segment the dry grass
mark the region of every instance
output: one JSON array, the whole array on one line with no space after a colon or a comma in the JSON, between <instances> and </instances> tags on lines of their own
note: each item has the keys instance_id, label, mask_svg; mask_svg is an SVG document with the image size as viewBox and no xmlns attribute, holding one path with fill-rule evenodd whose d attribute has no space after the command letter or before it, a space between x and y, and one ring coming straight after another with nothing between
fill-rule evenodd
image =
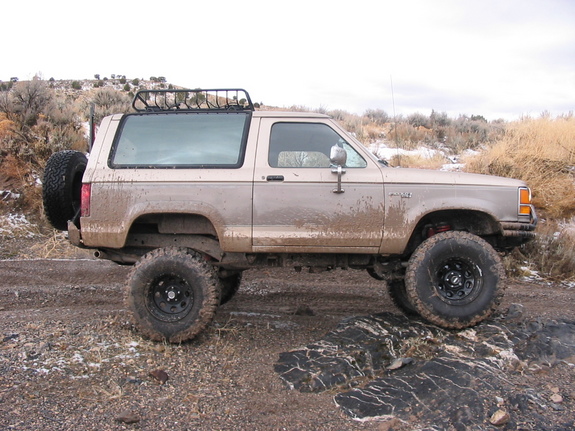
<instances>
[{"instance_id":1,"label":"dry grass","mask_svg":"<svg viewBox=\"0 0 575 431\"><path fill-rule=\"evenodd\" d=\"M442 166L449 162L444 155L437 153L430 157L419 155L409 155L405 154L401 155L395 155L390 158L389 163L392 167L400 166L406 168L414 168L440 170Z\"/></svg>"},{"instance_id":2,"label":"dry grass","mask_svg":"<svg viewBox=\"0 0 575 431\"><path fill-rule=\"evenodd\" d=\"M32 257L47 259L78 258L84 257L88 258L92 255L89 251L80 249L74 246L68 241L66 232L61 232L56 230L52 230L52 234L43 236L38 239L37 243L31 246L29 252Z\"/></svg>"},{"instance_id":3,"label":"dry grass","mask_svg":"<svg viewBox=\"0 0 575 431\"><path fill-rule=\"evenodd\" d=\"M556 222L548 222L540 224L536 239L522 247L523 259L528 261L533 269L537 271L542 277L556 281L575 281L575 217L569 221L560 223Z\"/></svg>"},{"instance_id":4,"label":"dry grass","mask_svg":"<svg viewBox=\"0 0 575 431\"><path fill-rule=\"evenodd\" d=\"M570 217L575 211L575 117L527 119L509 124L503 138L495 144L478 155L466 160L468 171L517 178L526 181L533 191L534 204L549 217L556 219Z\"/></svg>"}]
</instances>

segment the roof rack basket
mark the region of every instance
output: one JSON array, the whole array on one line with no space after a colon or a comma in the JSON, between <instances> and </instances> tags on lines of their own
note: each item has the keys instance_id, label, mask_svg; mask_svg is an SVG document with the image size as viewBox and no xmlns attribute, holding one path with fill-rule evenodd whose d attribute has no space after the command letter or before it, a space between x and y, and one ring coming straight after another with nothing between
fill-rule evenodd
<instances>
[{"instance_id":1,"label":"roof rack basket","mask_svg":"<svg viewBox=\"0 0 575 431\"><path fill-rule=\"evenodd\" d=\"M254 111L254 106L247 91L240 89L181 89L173 90L142 90L137 92L133 99L132 106L137 112L193 111Z\"/></svg>"}]
</instances>

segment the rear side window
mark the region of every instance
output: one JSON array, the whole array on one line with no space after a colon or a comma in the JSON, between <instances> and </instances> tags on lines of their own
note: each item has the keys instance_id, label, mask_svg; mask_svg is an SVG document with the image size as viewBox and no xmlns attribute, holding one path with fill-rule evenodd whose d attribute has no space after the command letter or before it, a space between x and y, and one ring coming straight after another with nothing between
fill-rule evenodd
<instances>
[{"instance_id":1,"label":"rear side window","mask_svg":"<svg viewBox=\"0 0 575 431\"><path fill-rule=\"evenodd\" d=\"M243 162L247 125L250 114L245 112L205 113L181 113L135 114L125 116L116 138L109 161L110 168L198 168L203 167L226 168L239 168Z\"/></svg>"}]
</instances>

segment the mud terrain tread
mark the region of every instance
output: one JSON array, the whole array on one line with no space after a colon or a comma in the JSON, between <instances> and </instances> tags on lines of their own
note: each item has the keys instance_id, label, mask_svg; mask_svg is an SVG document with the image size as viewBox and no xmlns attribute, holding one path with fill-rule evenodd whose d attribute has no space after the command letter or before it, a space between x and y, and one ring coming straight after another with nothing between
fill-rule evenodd
<instances>
[{"instance_id":1,"label":"mud terrain tread","mask_svg":"<svg viewBox=\"0 0 575 431\"><path fill-rule=\"evenodd\" d=\"M448 329L462 329L474 326L489 317L498 307L503 297L506 277L505 270L499 255L485 240L468 232L450 231L438 234L426 240L418 247L409 260L405 278L406 290L409 301L423 318L436 325ZM484 277L482 289L493 289L492 296L488 307L473 313L467 318L438 315L437 311L432 309L422 298L418 290L417 278L418 272L427 264L423 263L432 256L434 248L442 241L453 242L454 247L457 243L460 249L473 249L482 253L482 263L489 263L488 267L484 267L490 274L494 282L487 286ZM429 273L431 268L423 268Z\"/></svg>"},{"instance_id":2,"label":"mud terrain tread","mask_svg":"<svg viewBox=\"0 0 575 431\"><path fill-rule=\"evenodd\" d=\"M73 218L80 209L80 192L82 176L85 170L87 163L87 159L85 155L79 151L65 150L53 154L49 159L44 170L42 195L45 215L52 226L56 229L64 231L67 230L67 222Z\"/></svg>"},{"instance_id":3,"label":"mud terrain tread","mask_svg":"<svg viewBox=\"0 0 575 431\"><path fill-rule=\"evenodd\" d=\"M125 304L132 312L132 316L135 323L142 335L154 341L167 341L171 343L178 343L193 339L207 327L213 319L220 301L221 289L221 283L217 275L217 271L204 260L202 255L190 249L179 247L169 247L154 250L144 255L133 267L128 275L125 291ZM146 278L161 271L164 266L181 271L180 275L194 278L196 282L193 286L196 305L194 305L188 316L180 321L175 322L163 322L155 318L147 308L145 303L147 290L150 286L152 280ZM167 271L171 269L163 269Z\"/></svg>"}]
</instances>

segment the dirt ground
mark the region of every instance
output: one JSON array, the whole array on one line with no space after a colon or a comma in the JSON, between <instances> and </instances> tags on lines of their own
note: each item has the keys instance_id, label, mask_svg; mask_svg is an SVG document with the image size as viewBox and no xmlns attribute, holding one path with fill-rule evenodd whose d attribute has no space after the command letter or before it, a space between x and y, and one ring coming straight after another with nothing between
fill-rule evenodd
<instances>
[{"instance_id":1,"label":"dirt ground","mask_svg":"<svg viewBox=\"0 0 575 431\"><path fill-rule=\"evenodd\" d=\"M346 317L398 311L392 304L382 283L359 271L336 271L318 274L299 273L286 269L253 270L245 272L239 292L230 302L219 309L213 325L198 339L181 345L170 345L143 340L132 325L123 303L123 285L129 268L104 261L89 259L56 260L10 259L0 261L0 429L33 430L316 430L368 430L412 429L409 425L386 421L357 422L344 415L335 404L333 392L303 393L288 388L273 370L279 354L318 340ZM502 309L515 302L524 305L524 318L575 319L575 289L562 285L510 280ZM560 395L557 423L564 423L575 414L568 411L575 399L574 371L565 365L547 367L543 364L537 372L517 376L518 382L548 397Z\"/></svg>"}]
</instances>

